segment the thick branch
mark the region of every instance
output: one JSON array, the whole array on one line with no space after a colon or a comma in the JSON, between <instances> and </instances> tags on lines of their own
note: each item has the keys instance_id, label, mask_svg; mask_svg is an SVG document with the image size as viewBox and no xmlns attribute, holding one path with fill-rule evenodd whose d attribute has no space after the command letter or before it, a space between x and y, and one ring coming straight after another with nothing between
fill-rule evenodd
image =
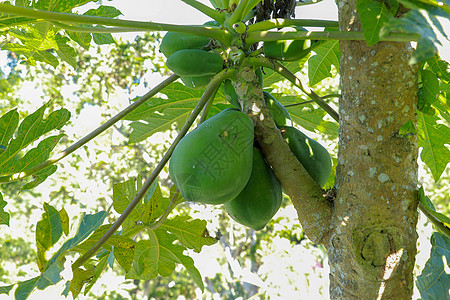
<instances>
[{"instance_id":1,"label":"thick branch","mask_svg":"<svg viewBox=\"0 0 450 300\"><path fill-rule=\"evenodd\" d=\"M332 205L324 196L324 192L310 176L289 148L272 119L263 101L263 95L261 89L258 85L258 81L253 69L249 65L239 71L235 85L237 94L242 102L244 111L253 117L255 124L255 137L264 155L280 181L286 192L290 197L297 212L301 224L305 232L312 241L316 243L322 243L326 238L329 228L332 212Z\"/></svg>"}]
</instances>

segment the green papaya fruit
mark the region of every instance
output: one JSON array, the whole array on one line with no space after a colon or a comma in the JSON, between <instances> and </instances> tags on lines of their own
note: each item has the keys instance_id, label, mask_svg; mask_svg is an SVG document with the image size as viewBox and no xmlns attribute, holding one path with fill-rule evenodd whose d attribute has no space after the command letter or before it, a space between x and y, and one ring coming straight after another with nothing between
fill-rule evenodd
<instances>
[{"instance_id":1,"label":"green papaya fruit","mask_svg":"<svg viewBox=\"0 0 450 300\"><path fill-rule=\"evenodd\" d=\"M224 94L227 101L231 104L238 109L242 109L238 100L238 96L231 81L227 79L227 80L224 81Z\"/></svg>"},{"instance_id":2,"label":"green papaya fruit","mask_svg":"<svg viewBox=\"0 0 450 300\"><path fill-rule=\"evenodd\" d=\"M192 34L173 32L167 32L164 36L161 42L160 50L166 58L168 58L177 51L185 49L196 49L200 50L209 44L210 38L202 36Z\"/></svg>"},{"instance_id":3,"label":"green papaya fruit","mask_svg":"<svg viewBox=\"0 0 450 300\"><path fill-rule=\"evenodd\" d=\"M191 201L210 204L222 204L235 198L245 186L250 176L252 167L254 130L252 121L248 115L236 109L227 109L208 119L183 138L175 148L169 164L169 173L172 180L185 199Z\"/></svg>"},{"instance_id":4,"label":"green papaya fruit","mask_svg":"<svg viewBox=\"0 0 450 300\"><path fill-rule=\"evenodd\" d=\"M207 86L208 84L211 80L213 76L211 75L205 75L207 76L202 76L194 77L186 76L180 77L185 86L192 89L201 89Z\"/></svg>"},{"instance_id":5,"label":"green papaya fruit","mask_svg":"<svg viewBox=\"0 0 450 300\"><path fill-rule=\"evenodd\" d=\"M177 51L185 49L198 49L200 50L204 48L208 45L210 41L210 37L201 36L193 34L173 32L167 32L164 36L161 42L160 50L164 55L167 58ZM215 27L219 27L220 25L217 21L213 20L203 23L206 25Z\"/></svg>"},{"instance_id":6,"label":"green papaya fruit","mask_svg":"<svg viewBox=\"0 0 450 300\"><path fill-rule=\"evenodd\" d=\"M269 93L265 91L263 91L266 106L269 108L272 118L277 126L277 127L281 128L283 126L287 126L292 124L292 121L289 113L283 105L275 98Z\"/></svg>"},{"instance_id":7,"label":"green papaya fruit","mask_svg":"<svg viewBox=\"0 0 450 300\"><path fill-rule=\"evenodd\" d=\"M264 42L263 49L265 56L276 60L289 61L295 61L299 60L309 53L309 49L307 47L306 40L280 40L274 41ZM305 31L307 30L301 27L297 27L296 30L299 31Z\"/></svg>"},{"instance_id":8,"label":"green papaya fruit","mask_svg":"<svg viewBox=\"0 0 450 300\"><path fill-rule=\"evenodd\" d=\"M318 142L310 138L294 127L285 126L282 129L283 136L285 137L290 149L313 179L322 187L325 185L331 173L332 163L330 155L326 149Z\"/></svg>"},{"instance_id":9,"label":"green papaya fruit","mask_svg":"<svg viewBox=\"0 0 450 300\"><path fill-rule=\"evenodd\" d=\"M180 76L195 77L199 76L214 75L221 71L223 67L223 61L221 56L215 53L196 49L186 49L178 51L173 54L168 58L166 63L167 67L171 70L176 74Z\"/></svg>"},{"instance_id":10,"label":"green papaya fruit","mask_svg":"<svg viewBox=\"0 0 450 300\"><path fill-rule=\"evenodd\" d=\"M281 206L282 198L282 190L281 185L270 166L266 162L260 150L255 147L253 149L253 158L252 171L249 179L246 185L236 198L225 204L226 211L236 222L256 230L262 229L272 218Z\"/></svg>"}]
</instances>

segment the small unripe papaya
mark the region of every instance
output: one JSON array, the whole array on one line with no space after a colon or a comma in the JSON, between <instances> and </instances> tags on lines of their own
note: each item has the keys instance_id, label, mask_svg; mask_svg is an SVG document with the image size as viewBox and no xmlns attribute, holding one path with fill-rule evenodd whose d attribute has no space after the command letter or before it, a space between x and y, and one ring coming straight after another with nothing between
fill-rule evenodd
<instances>
[{"instance_id":1,"label":"small unripe papaya","mask_svg":"<svg viewBox=\"0 0 450 300\"><path fill-rule=\"evenodd\" d=\"M164 55L167 58L176 52L180 50L187 49L195 49L200 50L209 44L210 38L202 36L192 34L173 32L167 32L161 41L160 50Z\"/></svg>"},{"instance_id":2,"label":"small unripe papaya","mask_svg":"<svg viewBox=\"0 0 450 300\"><path fill-rule=\"evenodd\" d=\"M252 171L249 179L246 185L236 198L225 204L226 211L236 222L256 230L262 229L272 218L281 206L282 198L282 190L281 185L270 166L266 162L259 148L253 147L253 158Z\"/></svg>"},{"instance_id":3,"label":"small unripe papaya","mask_svg":"<svg viewBox=\"0 0 450 300\"><path fill-rule=\"evenodd\" d=\"M208 119L183 138L175 148L170 160L169 167L170 177L185 199L189 201L212 204L222 204L231 200L239 194L249 180L252 168L254 130L252 121L248 115L236 109L227 109Z\"/></svg>"},{"instance_id":4,"label":"small unripe papaya","mask_svg":"<svg viewBox=\"0 0 450 300\"><path fill-rule=\"evenodd\" d=\"M215 53L196 49L187 49L178 51L173 54L168 58L166 63L167 67L171 70L176 74L180 76L184 76L193 77L199 76L214 75L221 71L223 67L223 61L221 56Z\"/></svg>"},{"instance_id":5,"label":"small unripe papaya","mask_svg":"<svg viewBox=\"0 0 450 300\"><path fill-rule=\"evenodd\" d=\"M309 49L308 51L307 48L306 40L280 40L276 41L272 41L264 42L263 50L265 56L276 60L287 61L295 61L299 60L309 53ZM305 31L307 30L299 26L296 30L299 31Z\"/></svg>"},{"instance_id":6,"label":"small unripe papaya","mask_svg":"<svg viewBox=\"0 0 450 300\"><path fill-rule=\"evenodd\" d=\"M185 49L196 49L200 50L204 48L208 45L210 41L210 37L201 36L193 34L173 32L167 32L164 36L161 42L160 50L164 55L167 58L177 51ZM220 25L217 21L212 20L204 23L204 25L216 27Z\"/></svg>"},{"instance_id":7,"label":"small unripe papaya","mask_svg":"<svg viewBox=\"0 0 450 300\"><path fill-rule=\"evenodd\" d=\"M318 142L310 138L294 127L284 126L281 131L287 142L290 149L313 179L322 187L325 185L331 173L332 163L330 155L326 149Z\"/></svg>"}]
</instances>

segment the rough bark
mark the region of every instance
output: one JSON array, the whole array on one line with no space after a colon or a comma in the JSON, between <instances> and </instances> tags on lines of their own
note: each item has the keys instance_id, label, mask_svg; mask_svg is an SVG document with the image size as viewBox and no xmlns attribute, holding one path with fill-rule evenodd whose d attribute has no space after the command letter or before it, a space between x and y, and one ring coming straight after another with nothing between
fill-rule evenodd
<instances>
[{"instance_id":1,"label":"rough bark","mask_svg":"<svg viewBox=\"0 0 450 300\"><path fill-rule=\"evenodd\" d=\"M410 120L416 124L417 82L417 68L408 64L412 51L411 47L404 43L381 43L368 47L365 42L351 41L344 41L340 43L341 55L341 97L339 107L340 120L338 164L336 182L337 193L332 222L332 230L328 246L330 269L330 295L332 299L411 299L413 290L413 271L416 253L417 193L417 136L403 137L398 134L402 125ZM356 11L356 0L341 0L337 2L339 9L339 19L341 30L361 30L360 22Z\"/></svg>"}]
</instances>

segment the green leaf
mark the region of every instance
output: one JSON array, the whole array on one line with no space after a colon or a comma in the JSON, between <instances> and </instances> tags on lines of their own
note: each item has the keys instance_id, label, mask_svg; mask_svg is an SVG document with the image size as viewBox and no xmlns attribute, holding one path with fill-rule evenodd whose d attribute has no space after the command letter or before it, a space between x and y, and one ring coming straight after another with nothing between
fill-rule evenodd
<instances>
[{"instance_id":1,"label":"green leaf","mask_svg":"<svg viewBox=\"0 0 450 300\"><path fill-rule=\"evenodd\" d=\"M190 89L179 83L173 83L162 91L167 97L167 99L156 98L146 102L133 112L126 116L124 119L132 121L141 120L145 122L134 122L129 125L133 128L129 141L132 143L141 141L149 137L158 132L170 129L173 123L177 123L180 128L186 121L191 112L196 105L202 94L202 91Z\"/></svg>"},{"instance_id":2,"label":"green leaf","mask_svg":"<svg viewBox=\"0 0 450 300\"><path fill-rule=\"evenodd\" d=\"M154 190L150 189L144 196L127 218L122 226L125 232L126 231L139 224L150 224L162 215L170 203L170 199L163 197L159 185L154 188ZM116 184L113 187L113 206L116 212L120 214L125 210L141 187L141 180L130 179L125 182Z\"/></svg>"},{"instance_id":3,"label":"green leaf","mask_svg":"<svg viewBox=\"0 0 450 300\"><path fill-rule=\"evenodd\" d=\"M33 180L27 183L21 187L21 191L31 189L37 186L43 182L44 182L46 178L53 174L57 170L57 166L56 165L52 165L48 167L40 171L39 171L32 175L33 179Z\"/></svg>"},{"instance_id":4,"label":"green leaf","mask_svg":"<svg viewBox=\"0 0 450 300\"><path fill-rule=\"evenodd\" d=\"M108 257L106 256L99 261L95 267L93 276L91 277L87 283L84 291L84 295L88 295L87 294L92 287L96 282L105 268L107 267L107 263Z\"/></svg>"},{"instance_id":5,"label":"green leaf","mask_svg":"<svg viewBox=\"0 0 450 300\"><path fill-rule=\"evenodd\" d=\"M65 260L64 258L63 260L59 261L55 261L47 265L44 271L39 277L38 282L37 280L36 286L38 289L43 290L49 286L54 285L63 279L61 278L60 274L64 269L63 264Z\"/></svg>"},{"instance_id":6,"label":"green leaf","mask_svg":"<svg viewBox=\"0 0 450 300\"><path fill-rule=\"evenodd\" d=\"M75 69L77 68L77 63L76 59L77 55L76 51L70 46L68 45L69 39L58 34L55 38L56 43L57 47L56 51L59 57L66 62Z\"/></svg>"},{"instance_id":7,"label":"green leaf","mask_svg":"<svg viewBox=\"0 0 450 300\"><path fill-rule=\"evenodd\" d=\"M93 277L95 273L95 269L94 268L90 268L85 270L83 269L78 268L73 271L73 277L71 281L70 282L70 287L69 289L72 294L74 299L78 296L86 282L90 282L91 278Z\"/></svg>"},{"instance_id":8,"label":"green leaf","mask_svg":"<svg viewBox=\"0 0 450 300\"><path fill-rule=\"evenodd\" d=\"M6 146L11 138L12 138L15 131L18 125L19 121L19 114L17 111L17 109L13 109L8 112L2 116L0 118L0 146L2 146L6 148ZM4 152L5 150L4 148L0 148L0 154Z\"/></svg>"},{"instance_id":9,"label":"green leaf","mask_svg":"<svg viewBox=\"0 0 450 300\"><path fill-rule=\"evenodd\" d=\"M42 271L47 263L45 256L46 252L58 241L61 236L63 231L62 226L61 219L58 211L53 207L46 203L44 203L44 207L45 211L42 215L42 219L37 223L36 230L36 241L37 249L38 265L40 270Z\"/></svg>"},{"instance_id":10,"label":"green leaf","mask_svg":"<svg viewBox=\"0 0 450 300\"><path fill-rule=\"evenodd\" d=\"M28 298L28 297L32 292L36 286L37 280L38 282L39 277L34 277L34 278L24 281L18 283L18 286L15 291L15 299L18 300L24 300Z\"/></svg>"},{"instance_id":11,"label":"green leaf","mask_svg":"<svg viewBox=\"0 0 450 300\"><path fill-rule=\"evenodd\" d=\"M111 44L115 42L115 41L113 37L110 33L93 33L93 39L96 44L99 45ZM101 27L103 26L98 26Z\"/></svg>"},{"instance_id":12,"label":"green leaf","mask_svg":"<svg viewBox=\"0 0 450 300\"><path fill-rule=\"evenodd\" d=\"M435 182L439 179L442 173L450 161L450 152L445 145L450 139L450 128L443 124L438 124L439 117L426 115L418 111L418 132L419 136L418 145L423 148L421 154L422 161L427 164L431 171Z\"/></svg>"},{"instance_id":13,"label":"green leaf","mask_svg":"<svg viewBox=\"0 0 450 300\"><path fill-rule=\"evenodd\" d=\"M389 19L390 14L384 3L376 1L370 0L357 0L357 8L360 18L365 39L368 46L371 46L379 41L379 32L382 27Z\"/></svg>"},{"instance_id":14,"label":"green leaf","mask_svg":"<svg viewBox=\"0 0 450 300\"><path fill-rule=\"evenodd\" d=\"M74 41L82 47L87 50L89 50L92 38L92 35L89 33L79 32L75 32L67 30L65 30L65 33Z\"/></svg>"},{"instance_id":15,"label":"green leaf","mask_svg":"<svg viewBox=\"0 0 450 300\"><path fill-rule=\"evenodd\" d=\"M425 0L398 0L399 3L403 4L406 8L413 9L423 10L427 11L434 16L438 16L450 19L450 8L448 2L448 1Z\"/></svg>"},{"instance_id":16,"label":"green leaf","mask_svg":"<svg viewBox=\"0 0 450 300\"><path fill-rule=\"evenodd\" d=\"M448 295L450 284L450 275L447 270L450 268L450 239L438 232L434 232L431 238L431 242L432 246L429 260L427 262L421 274L417 278L416 283L423 300L439 299L443 299Z\"/></svg>"},{"instance_id":17,"label":"green leaf","mask_svg":"<svg viewBox=\"0 0 450 300\"><path fill-rule=\"evenodd\" d=\"M437 101L440 91L440 87L438 79L436 74L431 71L427 70L423 70L421 71L422 81L422 86L420 90L421 93L424 98L429 104L433 104Z\"/></svg>"},{"instance_id":18,"label":"green leaf","mask_svg":"<svg viewBox=\"0 0 450 300\"><path fill-rule=\"evenodd\" d=\"M7 204L7 202L3 200L3 197L1 193L0 194L0 225L5 225L9 226L10 214L4 211L4 208Z\"/></svg>"},{"instance_id":19,"label":"green leaf","mask_svg":"<svg viewBox=\"0 0 450 300\"><path fill-rule=\"evenodd\" d=\"M203 291L204 287L200 272L195 268L193 259L183 254L183 251L187 249L180 245L172 244L175 240L175 236L161 229L157 229L148 232L149 235L148 240L141 240L136 243L135 254L133 264L129 272L127 273L126 278L145 280L149 280L154 278L159 275L164 276L168 276L173 273L176 264L182 264L186 269L196 283Z\"/></svg>"},{"instance_id":20,"label":"green leaf","mask_svg":"<svg viewBox=\"0 0 450 300\"><path fill-rule=\"evenodd\" d=\"M446 235L450 238L450 218L436 211L434 206L430 199L424 194L424 190L421 186L418 193L419 197L419 200L423 207L426 211L425 214L430 220L442 233ZM434 222L436 221L440 223L438 223Z\"/></svg>"},{"instance_id":21,"label":"green leaf","mask_svg":"<svg viewBox=\"0 0 450 300\"><path fill-rule=\"evenodd\" d=\"M439 56L435 55L427 61L428 65L429 65L431 70L435 73L437 77L448 82L450 82L450 67L449 63L445 61L440 59Z\"/></svg>"},{"instance_id":22,"label":"green leaf","mask_svg":"<svg viewBox=\"0 0 450 300\"><path fill-rule=\"evenodd\" d=\"M166 220L160 227L176 235L179 241L186 247L194 250L199 253L204 245L214 245L217 241L216 239L210 236L206 228L206 221L197 219L193 220L188 216L177 216L171 220Z\"/></svg>"},{"instance_id":23,"label":"green leaf","mask_svg":"<svg viewBox=\"0 0 450 300\"><path fill-rule=\"evenodd\" d=\"M84 13L83 15L96 16L108 18L114 18L118 16L122 15L121 11L116 8L112 6L106 6L102 5L95 9L91 9Z\"/></svg>"},{"instance_id":24,"label":"green leaf","mask_svg":"<svg viewBox=\"0 0 450 300\"><path fill-rule=\"evenodd\" d=\"M10 141L4 150L0 152L0 174L6 175L24 171L42 162L49 157L51 151L59 141L63 135L62 134L49 137L40 142L36 148L32 149L20 159L17 155L20 151L43 135L53 130L61 128L70 118L70 114L68 110L62 109L54 111L44 120L44 112L49 104L45 104L33 113L29 115L22 121L14 139L9 134ZM9 132L13 126L8 126ZM8 142L3 137L3 142ZM9 123L12 125L17 124Z\"/></svg>"},{"instance_id":25,"label":"green leaf","mask_svg":"<svg viewBox=\"0 0 450 300\"><path fill-rule=\"evenodd\" d=\"M411 137L417 134L417 130L415 126L411 120L410 120L403 124L399 131L399 135L403 137Z\"/></svg>"},{"instance_id":26,"label":"green leaf","mask_svg":"<svg viewBox=\"0 0 450 300\"><path fill-rule=\"evenodd\" d=\"M409 63L413 64L432 58L437 53L437 49L436 45L441 45L437 37L437 33L443 33L442 27L438 19L428 11L415 9L407 12L406 16L399 18L393 18L381 29L380 34L382 37L387 36L392 32L409 33L418 34L422 37L418 41L416 49Z\"/></svg>"},{"instance_id":27,"label":"green leaf","mask_svg":"<svg viewBox=\"0 0 450 300\"><path fill-rule=\"evenodd\" d=\"M97 16L110 18L114 18L122 14L119 10L114 7L110 6L101 6L96 9L91 9L87 11L84 15ZM94 33L92 34L94 42L98 45L110 44L115 42L113 37L111 34L107 33ZM103 26L97 26L100 27L105 27Z\"/></svg>"},{"instance_id":28,"label":"green leaf","mask_svg":"<svg viewBox=\"0 0 450 300\"><path fill-rule=\"evenodd\" d=\"M61 221L61 224L63 232L66 236L69 234L69 226L70 222L69 217L64 207L63 206L59 212L60 217Z\"/></svg>"},{"instance_id":29,"label":"green leaf","mask_svg":"<svg viewBox=\"0 0 450 300\"><path fill-rule=\"evenodd\" d=\"M298 125L309 131L314 132L319 132L327 135L331 138L336 138L338 135L338 126L337 122L324 120L326 113L323 109L317 108L310 104L306 104L304 105L299 105L287 107L288 111L291 116L293 122ZM285 105L297 103L306 101L300 97L292 96L285 96L277 98L279 102Z\"/></svg>"},{"instance_id":30,"label":"green leaf","mask_svg":"<svg viewBox=\"0 0 450 300\"><path fill-rule=\"evenodd\" d=\"M308 69L309 85L312 86L318 83L324 79L331 76L330 69L331 71L331 65L335 66L338 71L339 69L340 52L339 47L339 41L335 40L331 40L322 44L313 50L316 54L308 59Z\"/></svg>"},{"instance_id":31,"label":"green leaf","mask_svg":"<svg viewBox=\"0 0 450 300\"><path fill-rule=\"evenodd\" d=\"M12 285L4 286L0 286L0 294L9 294L9 293L14 286L14 284Z\"/></svg>"},{"instance_id":32,"label":"green leaf","mask_svg":"<svg viewBox=\"0 0 450 300\"><path fill-rule=\"evenodd\" d=\"M32 7L39 9L50 11L65 12L69 12L74 8L85 4L91 2L95 2L95 0L67 0L63 1L47 0L40 0Z\"/></svg>"},{"instance_id":33,"label":"green leaf","mask_svg":"<svg viewBox=\"0 0 450 300\"><path fill-rule=\"evenodd\" d=\"M282 80L286 80L286 78L271 69L266 68L262 70L264 75L263 74L264 79L263 81L264 87L269 87L273 84ZM309 55L308 55L299 61L295 61L286 63L282 63L290 72L294 74L302 69L309 57Z\"/></svg>"},{"instance_id":34,"label":"green leaf","mask_svg":"<svg viewBox=\"0 0 450 300\"><path fill-rule=\"evenodd\" d=\"M115 258L118 262L121 267L127 272L131 266L132 261L134 256L134 249L136 242L132 239L128 237L121 235L115 234L110 237L102 247L104 249L110 252L113 252ZM83 254L96 244L104 235L110 228L112 224L101 225L91 236L82 243L72 248L72 251L76 251Z\"/></svg>"}]
</instances>

